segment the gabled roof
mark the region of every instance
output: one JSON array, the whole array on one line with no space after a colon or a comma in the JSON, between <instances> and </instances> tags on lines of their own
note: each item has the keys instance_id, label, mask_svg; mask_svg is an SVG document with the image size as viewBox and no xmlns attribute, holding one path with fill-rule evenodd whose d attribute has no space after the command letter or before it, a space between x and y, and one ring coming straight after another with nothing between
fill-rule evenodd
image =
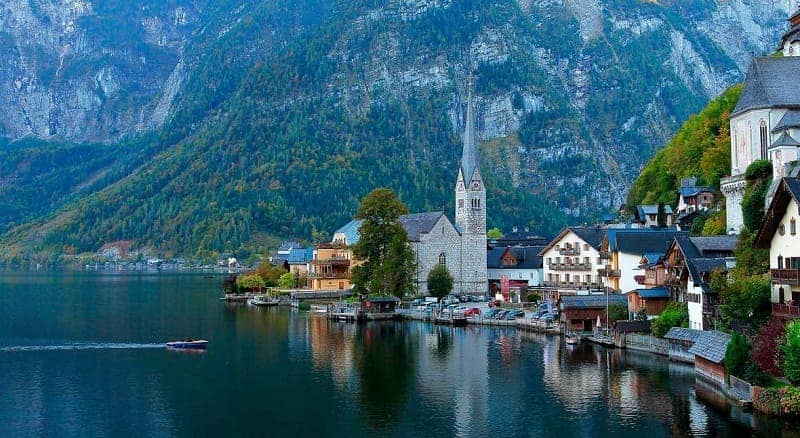
<instances>
[{"instance_id":1,"label":"gabled roof","mask_svg":"<svg viewBox=\"0 0 800 438\"><path fill-rule=\"evenodd\" d=\"M794 139L788 132L785 131L770 145L770 149L778 147L796 147L800 146L800 142Z\"/></svg>"},{"instance_id":2,"label":"gabled roof","mask_svg":"<svg viewBox=\"0 0 800 438\"><path fill-rule=\"evenodd\" d=\"M736 248L738 237L737 235L720 235L716 236L693 236L689 238L696 248L700 251L701 255L705 256L710 252L719 252L728 251L732 253Z\"/></svg>"},{"instance_id":3,"label":"gabled roof","mask_svg":"<svg viewBox=\"0 0 800 438\"><path fill-rule=\"evenodd\" d=\"M684 197L689 197L696 196L704 192L709 192L713 193L712 188L705 186L685 186L680 188L680 195Z\"/></svg>"},{"instance_id":4,"label":"gabled roof","mask_svg":"<svg viewBox=\"0 0 800 438\"><path fill-rule=\"evenodd\" d=\"M652 265L656 263L664 256L664 252L651 252L649 253L644 253L642 257L642 258L647 265Z\"/></svg>"},{"instance_id":5,"label":"gabled roof","mask_svg":"<svg viewBox=\"0 0 800 438\"><path fill-rule=\"evenodd\" d=\"M487 252L487 267L490 269L539 269L543 267L542 258L538 253L545 247L541 246L508 246L504 247L497 247L493 248ZM505 266L502 261L505 254L510 251L518 263L512 266Z\"/></svg>"},{"instance_id":6,"label":"gabled roof","mask_svg":"<svg viewBox=\"0 0 800 438\"><path fill-rule=\"evenodd\" d=\"M726 271L726 260L723 258L691 258L686 260L686 266L693 282L701 287L705 291L707 287L707 275L716 270L721 270Z\"/></svg>"},{"instance_id":7,"label":"gabled roof","mask_svg":"<svg viewBox=\"0 0 800 438\"><path fill-rule=\"evenodd\" d=\"M697 258L701 257L701 253L687 234L679 234L675 236L673 244L677 246L683 255L684 259Z\"/></svg>"},{"instance_id":8,"label":"gabled roof","mask_svg":"<svg viewBox=\"0 0 800 438\"><path fill-rule=\"evenodd\" d=\"M626 229L609 230L608 235L609 251L617 251L628 254L642 255L646 253L659 253L663 254L667 249L674 238L679 232L675 230L645 229L630 230Z\"/></svg>"},{"instance_id":9,"label":"gabled roof","mask_svg":"<svg viewBox=\"0 0 800 438\"><path fill-rule=\"evenodd\" d=\"M599 227L573 226L571 227L566 227L540 251L539 255L543 255L547 251L559 242L570 232L574 233L586 243L595 249L599 250L606 232L606 230Z\"/></svg>"},{"instance_id":10,"label":"gabled roof","mask_svg":"<svg viewBox=\"0 0 800 438\"><path fill-rule=\"evenodd\" d=\"M664 286L658 286L658 287L639 289L632 291L632 293L637 293L641 298L650 299L657 299L661 298L666 299L670 297L669 290Z\"/></svg>"},{"instance_id":11,"label":"gabled roof","mask_svg":"<svg viewBox=\"0 0 800 438\"><path fill-rule=\"evenodd\" d=\"M413 241L418 242L420 239L420 235L429 233L433 227L444 214L443 212L439 211L440 212L435 212L412 214L400 216L399 220L405 229L408 236L409 241Z\"/></svg>"},{"instance_id":12,"label":"gabled roof","mask_svg":"<svg viewBox=\"0 0 800 438\"><path fill-rule=\"evenodd\" d=\"M619 294L612 294L608 295L563 295L560 297L561 309L575 309L598 308L605 308L607 304L610 305L618 304L627 305L627 297Z\"/></svg>"},{"instance_id":13,"label":"gabled roof","mask_svg":"<svg viewBox=\"0 0 800 438\"><path fill-rule=\"evenodd\" d=\"M287 259L290 264L295 263L293 264L305 263L313 259L313 248L292 248L289 254Z\"/></svg>"},{"instance_id":14,"label":"gabled roof","mask_svg":"<svg viewBox=\"0 0 800 438\"><path fill-rule=\"evenodd\" d=\"M408 236L409 241L419 242L421 234L429 233L444 213L440 211L438 212L432 212L412 214L400 216L398 220L404 228ZM360 237L359 229L364 220L355 219L350 222L336 231L334 235L343 233L346 237L346 245L352 245L357 243Z\"/></svg>"},{"instance_id":15,"label":"gabled roof","mask_svg":"<svg viewBox=\"0 0 800 438\"><path fill-rule=\"evenodd\" d=\"M693 346L688 351L688 353L701 357L714 363L721 363L724 359L728 344L731 339L731 335L717 331L703 331L697 338Z\"/></svg>"},{"instance_id":16,"label":"gabled roof","mask_svg":"<svg viewBox=\"0 0 800 438\"><path fill-rule=\"evenodd\" d=\"M795 177L789 178L784 176L778 185L768 208L766 212L762 226L757 235L754 246L763 249L769 249L773 238L784 215L791 199L800 204L800 178Z\"/></svg>"},{"instance_id":17,"label":"gabled roof","mask_svg":"<svg viewBox=\"0 0 800 438\"><path fill-rule=\"evenodd\" d=\"M791 57L760 57L754 58L747 70L744 87L736 106L731 116L753 109L776 107L789 108L800 108L800 89L797 85L797 79L800 75L800 57L789 56Z\"/></svg>"},{"instance_id":18,"label":"gabled roof","mask_svg":"<svg viewBox=\"0 0 800 438\"><path fill-rule=\"evenodd\" d=\"M658 214L658 205L653 204L651 205L638 205L637 210L640 216L638 217L643 220L643 215ZM672 209L670 205L665 204L664 207L665 214L671 214L673 213Z\"/></svg>"},{"instance_id":19,"label":"gabled roof","mask_svg":"<svg viewBox=\"0 0 800 438\"><path fill-rule=\"evenodd\" d=\"M780 120L777 125L773 128L771 132L775 133L791 128L800 128L800 111L796 110L788 110Z\"/></svg>"},{"instance_id":20,"label":"gabled roof","mask_svg":"<svg viewBox=\"0 0 800 438\"><path fill-rule=\"evenodd\" d=\"M686 328L676 327L672 327L664 336L665 339L688 341L695 342L703 332L702 330L698 330Z\"/></svg>"}]
</instances>

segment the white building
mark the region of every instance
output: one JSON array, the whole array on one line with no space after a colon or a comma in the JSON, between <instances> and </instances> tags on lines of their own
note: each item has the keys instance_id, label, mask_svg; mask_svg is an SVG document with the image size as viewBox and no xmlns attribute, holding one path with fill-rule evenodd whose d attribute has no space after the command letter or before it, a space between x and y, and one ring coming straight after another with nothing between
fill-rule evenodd
<instances>
[{"instance_id":1,"label":"white building","mask_svg":"<svg viewBox=\"0 0 800 438\"><path fill-rule=\"evenodd\" d=\"M643 228L639 229L608 229L601 245L601 252L608 254L608 263L607 278L604 282L609 287L622 293L628 293L642 287L645 279L645 270L640 268L642 259L645 255L659 254L664 255L678 232L671 229L654 229Z\"/></svg>"},{"instance_id":2,"label":"white building","mask_svg":"<svg viewBox=\"0 0 800 438\"><path fill-rule=\"evenodd\" d=\"M727 229L738 233L743 225L741 204L745 186L744 174L748 166L755 160L772 160L774 182L786 175L788 163L798 160L798 140L800 136L800 88L798 84L800 72L800 10L790 17L790 29L783 37L780 49L784 57L755 57L748 68L742 93L730 117L731 155L731 176L721 180L721 190L726 197Z\"/></svg>"},{"instance_id":3,"label":"white building","mask_svg":"<svg viewBox=\"0 0 800 438\"><path fill-rule=\"evenodd\" d=\"M786 318L800 318L800 235L798 231L798 222L800 222L800 178L783 178L778 184L775 194L767 211L764 223L756 239L756 247L770 250L770 268L772 280L772 289L771 300L773 304L773 314Z\"/></svg>"},{"instance_id":4,"label":"white building","mask_svg":"<svg viewBox=\"0 0 800 438\"><path fill-rule=\"evenodd\" d=\"M542 258L539 253L545 246L498 246L488 250L487 259L489 288L493 295L502 291L502 284L504 276L509 284L509 289L517 289L523 298L528 287L537 287L542 285L543 277L543 267ZM508 300L508 295L503 298Z\"/></svg>"},{"instance_id":5,"label":"white building","mask_svg":"<svg viewBox=\"0 0 800 438\"><path fill-rule=\"evenodd\" d=\"M711 326L711 317L717 313L714 308L718 302L718 294L710 289L709 284L713 271L727 271L726 260L721 258L691 258L686 260L685 278L686 284L686 298L689 316L689 328L700 330L710 330L715 328Z\"/></svg>"},{"instance_id":6,"label":"white building","mask_svg":"<svg viewBox=\"0 0 800 438\"><path fill-rule=\"evenodd\" d=\"M567 227L540 252L543 260L543 286L552 288L562 294L575 294L579 291L586 291L604 287L603 280L599 271L605 267L600 257L600 246L605 233L604 229L597 227Z\"/></svg>"}]
</instances>

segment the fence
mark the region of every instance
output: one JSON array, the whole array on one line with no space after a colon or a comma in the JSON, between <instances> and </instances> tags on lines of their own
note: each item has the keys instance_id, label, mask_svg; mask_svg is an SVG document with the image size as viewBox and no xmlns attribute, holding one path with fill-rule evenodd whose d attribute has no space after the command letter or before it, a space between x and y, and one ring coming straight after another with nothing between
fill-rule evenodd
<instances>
[{"instance_id":1,"label":"fence","mask_svg":"<svg viewBox=\"0 0 800 438\"><path fill-rule=\"evenodd\" d=\"M630 333L625 335L625 347L637 350L646 351L662 355L668 355L669 342L666 339L654 337L649 335L643 335Z\"/></svg>"}]
</instances>

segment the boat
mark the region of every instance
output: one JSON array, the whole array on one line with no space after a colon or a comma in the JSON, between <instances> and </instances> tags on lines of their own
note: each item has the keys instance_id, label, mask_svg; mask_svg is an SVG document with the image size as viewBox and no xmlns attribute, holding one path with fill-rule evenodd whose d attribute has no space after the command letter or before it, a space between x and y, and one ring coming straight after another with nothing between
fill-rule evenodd
<instances>
[{"instance_id":1,"label":"boat","mask_svg":"<svg viewBox=\"0 0 800 438\"><path fill-rule=\"evenodd\" d=\"M571 345L575 345L581 342L579 341L581 340L579 335L573 332L567 332L565 340L566 344Z\"/></svg>"},{"instance_id":2,"label":"boat","mask_svg":"<svg viewBox=\"0 0 800 438\"><path fill-rule=\"evenodd\" d=\"M166 347L170 349L176 349L199 350L204 350L207 348L208 340L196 340L189 338L179 341L171 341L166 343Z\"/></svg>"},{"instance_id":3,"label":"boat","mask_svg":"<svg viewBox=\"0 0 800 438\"><path fill-rule=\"evenodd\" d=\"M276 298L268 298L264 296L259 297L253 297L248 300L248 304L256 306L277 306L280 300Z\"/></svg>"}]
</instances>

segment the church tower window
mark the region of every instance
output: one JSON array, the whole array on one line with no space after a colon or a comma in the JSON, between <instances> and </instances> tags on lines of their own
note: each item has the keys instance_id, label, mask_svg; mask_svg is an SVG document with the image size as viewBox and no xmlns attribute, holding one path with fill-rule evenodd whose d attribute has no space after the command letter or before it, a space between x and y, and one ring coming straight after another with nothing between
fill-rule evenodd
<instances>
[{"instance_id":1,"label":"church tower window","mask_svg":"<svg viewBox=\"0 0 800 438\"><path fill-rule=\"evenodd\" d=\"M767 151L768 147L768 143L767 126L766 121L762 120L760 126L760 139L761 155L761 159L768 159Z\"/></svg>"},{"instance_id":2,"label":"church tower window","mask_svg":"<svg viewBox=\"0 0 800 438\"><path fill-rule=\"evenodd\" d=\"M442 252L442 253L439 254L438 261L440 265L446 265L446 254Z\"/></svg>"}]
</instances>

